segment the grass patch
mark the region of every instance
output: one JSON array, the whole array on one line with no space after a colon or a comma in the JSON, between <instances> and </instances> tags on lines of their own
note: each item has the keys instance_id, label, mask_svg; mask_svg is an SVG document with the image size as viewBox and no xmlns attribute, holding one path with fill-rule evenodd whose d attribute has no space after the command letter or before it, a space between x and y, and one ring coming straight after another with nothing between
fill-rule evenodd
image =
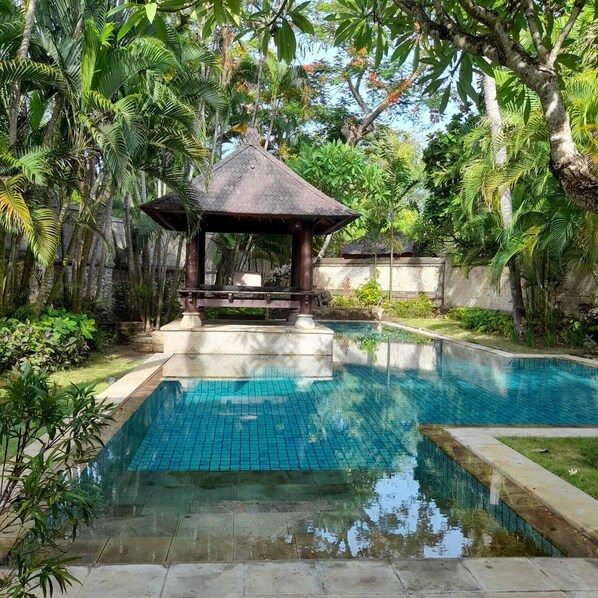
<instances>
[{"instance_id":1,"label":"grass patch","mask_svg":"<svg viewBox=\"0 0 598 598\"><path fill-rule=\"evenodd\" d=\"M125 375L142 362L145 356L139 356L122 347L113 347L102 353L92 354L90 358L82 365L50 374L49 379L51 383L56 383L59 388L65 388L71 384L82 385L92 385L96 393L102 392L115 380ZM13 455L16 448L13 442L9 442L8 455Z\"/></svg>"},{"instance_id":2,"label":"grass patch","mask_svg":"<svg viewBox=\"0 0 598 598\"><path fill-rule=\"evenodd\" d=\"M598 500L598 437L590 438L570 438L506 437L499 440L541 466ZM534 449L548 449L546 453L533 452Z\"/></svg>"},{"instance_id":3,"label":"grass patch","mask_svg":"<svg viewBox=\"0 0 598 598\"><path fill-rule=\"evenodd\" d=\"M49 378L51 382L55 383L63 389L71 384L82 385L92 385L96 393L102 392L114 381L125 375L142 362L145 357L114 347L103 353L93 354L82 366L52 373Z\"/></svg>"},{"instance_id":4,"label":"grass patch","mask_svg":"<svg viewBox=\"0 0 598 598\"><path fill-rule=\"evenodd\" d=\"M424 318L422 319L397 319L396 322L417 328L428 330L432 332L460 340L474 343L493 348L515 353L536 354L584 354L569 347L560 346L543 348L541 347L532 348L504 337L467 330L457 321L440 318Z\"/></svg>"}]
</instances>

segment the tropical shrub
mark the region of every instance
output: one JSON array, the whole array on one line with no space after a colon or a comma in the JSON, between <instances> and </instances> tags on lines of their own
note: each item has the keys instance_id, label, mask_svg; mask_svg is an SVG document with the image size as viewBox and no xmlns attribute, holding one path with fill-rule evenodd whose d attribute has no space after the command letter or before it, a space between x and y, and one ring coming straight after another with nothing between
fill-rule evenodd
<instances>
[{"instance_id":1,"label":"tropical shrub","mask_svg":"<svg viewBox=\"0 0 598 598\"><path fill-rule=\"evenodd\" d=\"M508 337L513 337L515 333L513 318L508 314L495 310L490 310L478 308L461 307L457 307L450 310L447 315L447 319L458 321L462 324L464 328L478 332L503 336Z\"/></svg>"},{"instance_id":2,"label":"tropical shrub","mask_svg":"<svg viewBox=\"0 0 598 598\"><path fill-rule=\"evenodd\" d=\"M335 307L349 307L347 308L356 307L360 307L360 303L357 297L351 293L347 295L339 296L334 296L331 304Z\"/></svg>"},{"instance_id":3,"label":"tropical shrub","mask_svg":"<svg viewBox=\"0 0 598 598\"><path fill-rule=\"evenodd\" d=\"M0 596L27 597L50 594L57 586L63 590L75 579L66 569L67 562L60 550L65 541L74 539L81 523L91 524L97 502L97 496L92 487L82 488L77 478L79 467L90 460L101 443L100 432L111 420L112 405L96 400L90 388L73 386L63 391L48 384L46 371L36 371L27 362L19 369L14 369L6 376L0 396L0 529L0 556L4 557L3 570L0 574Z\"/></svg>"},{"instance_id":4,"label":"tropical shrub","mask_svg":"<svg viewBox=\"0 0 598 598\"><path fill-rule=\"evenodd\" d=\"M37 319L31 318L27 315L23 320L13 317L0 319L0 372L26 361L35 369L45 369L49 371L80 363L87 357L97 331L95 321L84 314L74 314L61 309L49 309Z\"/></svg>"},{"instance_id":5,"label":"tropical shrub","mask_svg":"<svg viewBox=\"0 0 598 598\"><path fill-rule=\"evenodd\" d=\"M578 313L575 318L566 318L562 320L563 324L562 328L560 332L560 336L566 345L585 349L591 352L596 352L598 349L598 306L590 304L579 304Z\"/></svg>"},{"instance_id":6,"label":"tropical shrub","mask_svg":"<svg viewBox=\"0 0 598 598\"><path fill-rule=\"evenodd\" d=\"M357 288L355 294L360 303L364 306L370 306L379 305L382 300L382 292L381 287L376 278L372 277Z\"/></svg>"},{"instance_id":7,"label":"tropical shrub","mask_svg":"<svg viewBox=\"0 0 598 598\"><path fill-rule=\"evenodd\" d=\"M401 301L394 301L388 304L387 311L391 316L399 318L427 318L432 316L433 312L433 302L423 294L417 297Z\"/></svg>"}]
</instances>

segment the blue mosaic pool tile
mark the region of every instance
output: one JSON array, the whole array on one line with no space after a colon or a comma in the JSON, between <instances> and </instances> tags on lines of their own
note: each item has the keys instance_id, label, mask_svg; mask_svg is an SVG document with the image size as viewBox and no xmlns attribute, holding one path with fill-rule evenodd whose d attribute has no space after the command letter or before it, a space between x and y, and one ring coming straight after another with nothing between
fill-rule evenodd
<instances>
[{"instance_id":1,"label":"blue mosaic pool tile","mask_svg":"<svg viewBox=\"0 0 598 598\"><path fill-rule=\"evenodd\" d=\"M144 429L144 435L128 465L131 470L292 470L397 467L405 457L413 454L418 437L416 427L421 424L498 425L542 424L553 425L598 424L598 370L555 360L542 360L543 367L528 367L527 360L470 362L441 354L435 372L411 370L385 372L379 369L353 365L336 370L333 380L309 382L290 379L200 380L183 392L177 383L165 382L158 389L163 405Z\"/></svg>"}]
</instances>

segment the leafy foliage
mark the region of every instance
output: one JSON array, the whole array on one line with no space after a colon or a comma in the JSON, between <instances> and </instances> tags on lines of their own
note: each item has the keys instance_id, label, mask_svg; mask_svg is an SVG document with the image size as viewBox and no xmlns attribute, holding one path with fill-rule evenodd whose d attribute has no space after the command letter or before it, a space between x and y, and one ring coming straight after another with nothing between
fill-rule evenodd
<instances>
[{"instance_id":1,"label":"leafy foliage","mask_svg":"<svg viewBox=\"0 0 598 598\"><path fill-rule=\"evenodd\" d=\"M509 337L513 337L515 333L512 316L499 311L465 307L452 308L447 314L447 318L453 320L461 322L466 329L488 334L494 334Z\"/></svg>"},{"instance_id":2,"label":"leafy foliage","mask_svg":"<svg viewBox=\"0 0 598 598\"><path fill-rule=\"evenodd\" d=\"M90 351L90 344L97 332L95 321L83 314L73 314L61 309L49 309L38 318L25 317L22 321L16 318L4 318L0 320L0 371L28 362L34 370L44 369L50 371L63 367L75 365L83 361Z\"/></svg>"},{"instance_id":3,"label":"leafy foliage","mask_svg":"<svg viewBox=\"0 0 598 598\"><path fill-rule=\"evenodd\" d=\"M578 309L578 313L576 317L562 318L560 321L560 327L559 336L567 345L584 349L594 353L598 352L598 306L591 304L581 304Z\"/></svg>"},{"instance_id":4,"label":"leafy foliage","mask_svg":"<svg viewBox=\"0 0 598 598\"><path fill-rule=\"evenodd\" d=\"M386 311L393 317L398 318L428 318L432 316L433 312L433 301L424 295L420 295L416 297L404 300L398 300L390 302L385 306Z\"/></svg>"},{"instance_id":5,"label":"leafy foliage","mask_svg":"<svg viewBox=\"0 0 598 598\"><path fill-rule=\"evenodd\" d=\"M109 422L113 406L96 400L89 388L73 386L61 392L47 383L47 373L35 369L25 362L21 369L15 369L5 378L0 399L0 453L2 457L0 472L0 537L13 540L8 546L3 540L0 552L10 551L3 565L7 567L0 578L0 594L10 596L35 597L40 589L46 596L58 588L65 590L75 580L66 568L67 563L59 551L66 539L74 539L81 522L91 524L96 504L96 497L91 488L83 489L78 482L79 467L88 462L101 442L100 433Z\"/></svg>"},{"instance_id":6,"label":"leafy foliage","mask_svg":"<svg viewBox=\"0 0 598 598\"><path fill-rule=\"evenodd\" d=\"M373 277L358 287L355 292L357 298L362 305L369 306L379 305L382 300L382 292L380 283Z\"/></svg>"}]
</instances>

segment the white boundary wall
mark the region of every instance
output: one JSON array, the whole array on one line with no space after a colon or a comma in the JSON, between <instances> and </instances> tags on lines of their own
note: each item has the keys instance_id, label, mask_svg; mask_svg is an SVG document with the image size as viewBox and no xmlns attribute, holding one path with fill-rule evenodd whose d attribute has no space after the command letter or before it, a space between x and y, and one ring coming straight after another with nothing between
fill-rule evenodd
<instances>
[{"instance_id":1,"label":"white boundary wall","mask_svg":"<svg viewBox=\"0 0 598 598\"><path fill-rule=\"evenodd\" d=\"M350 290L354 291L359 286L375 275L375 271L379 271L378 279L383 291L389 291L390 275L390 259L378 259L375 266L373 260L369 260L334 258L325 258L314 267L314 286L318 289L327 289L334 295L342 295L345 288L345 281L348 280ZM442 292L444 273L444 258L434 258L402 257L394 259L392 281L393 295L399 298L409 298L423 294L430 298L438 301L442 300Z\"/></svg>"},{"instance_id":2,"label":"white boundary wall","mask_svg":"<svg viewBox=\"0 0 598 598\"><path fill-rule=\"evenodd\" d=\"M511 311L511 302L507 274L503 274L500 285L498 289L491 284L489 269L485 266L478 266L468 270L450 265L450 258L427 258L403 257L394 259L393 270L393 297L405 299L423 294L432 299L437 307L449 308L459 306L475 307L505 311ZM378 279L384 292L389 290L390 259L378 259L375 266L372 259L358 259L326 258L314 266L314 285L316 289L327 289L334 295L343 295L345 287L345 280L349 280L349 287L352 291L372 277L378 269ZM598 287L592 275L580 276L569 275L559 290L557 298L564 313L573 313L580 303L598 303Z\"/></svg>"}]
</instances>

